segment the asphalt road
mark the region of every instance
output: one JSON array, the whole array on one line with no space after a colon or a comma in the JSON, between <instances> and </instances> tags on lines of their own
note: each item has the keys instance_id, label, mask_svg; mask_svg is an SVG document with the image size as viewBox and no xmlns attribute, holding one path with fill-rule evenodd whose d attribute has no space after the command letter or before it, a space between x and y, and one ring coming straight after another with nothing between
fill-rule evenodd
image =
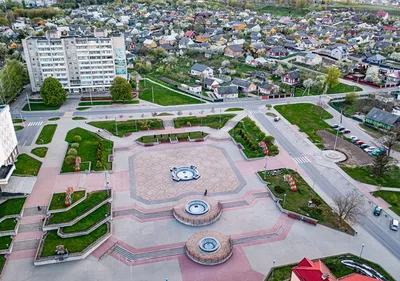
<instances>
[{"instance_id":1,"label":"asphalt road","mask_svg":"<svg viewBox=\"0 0 400 281\"><path fill-rule=\"evenodd\" d=\"M389 218L384 214L379 217L373 216L372 211L373 206L371 206L369 210L359 219L359 224L370 234L390 251L395 256L400 260L400 250L399 233L391 231L389 228ZM317 169L313 163L308 162L306 163L299 163L300 167L306 172L309 177L314 179L317 186L328 196L332 198L343 193L333 184ZM272 122L267 119L263 113L257 113L253 116L260 122L262 126L266 128L270 134L274 136L277 142L294 158L304 156L290 141L289 142L280 131L276 129Z\"/></svg>"},{"instance_id":2,"label":"asphalt road","mask_svg":"<svg viewBox=\"0 0 400 281\"><path fill-rule=\"evenodd\" d=\"M43 123L43 119L39 118L30 118L29 121L25 121L25 128L22 130L16 132L17 139L18 141L18 145L23 146L30 146L32 143L37 133L41 127Z\"/></svg>"}]
</instances>

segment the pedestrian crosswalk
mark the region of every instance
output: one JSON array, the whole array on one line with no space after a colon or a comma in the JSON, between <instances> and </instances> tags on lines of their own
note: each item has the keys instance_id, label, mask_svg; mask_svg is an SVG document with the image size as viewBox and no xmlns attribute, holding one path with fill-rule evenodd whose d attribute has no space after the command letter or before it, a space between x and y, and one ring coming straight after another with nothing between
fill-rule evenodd
<instances>
[{"instance_id":1,"label":"pedestrian crosswalk","mask_svg":"<svg viewBox=\"0 0 400 281\"><path fill-rule=\"evenodd\" d=\"M304 156L299 156L301 157L295 157L293 158L298 164L307 163L311 161L306 157Z\"/></svg>"},{"instance_id":2,"label":"pedestrian crosswalk","mask_svg":"<svg viewBox=\"0 0 400 281\"><path fill-rule=\"evenodd\" d=\"M254 115L256 114L260 114L262 113L258 110L249 110L249 113Z\"/></svg>"},{"instance_id":3,"label":"pedestrian crosswalk","mask_svg":"<svg viewBox=\"0 0 400 281\"><path fill-rule=\"evenodd\" d=\"M43 123L43 121L37 121L33 122L29 122L27 126L28 127L37 126L41 126Z\"/></svg>"}]
</instances>

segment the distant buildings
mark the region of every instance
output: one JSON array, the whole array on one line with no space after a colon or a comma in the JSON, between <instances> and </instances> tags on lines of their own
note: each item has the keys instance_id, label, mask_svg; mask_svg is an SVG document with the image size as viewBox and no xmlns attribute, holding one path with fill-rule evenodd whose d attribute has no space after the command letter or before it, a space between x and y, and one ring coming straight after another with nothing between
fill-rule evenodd
<instances>
[{"instance_id":1,"label":"distant buildings","mask_svg":"<svg viewBox=\"0 0 400 281\"><path fill-rule=\"evenodd\" d=\"M17 140L11 116L10 109L8 105L0 105L0 184L7 184L10 176L15 168L14 163L18 155Z\"/></svg>"},{"instance_id":2,"label":"distant buildings","mask_svg":"<svg viewBox=\"0 0 400 281\"><path fill-rule=\"evenodd\" d=\"M109 88L113 80L117 76L127 79L127 72L125 48L125 41L123 36L101 37L62 37L60 31L51 31L46 34L46 37L33 37L23 40L23 46L32 89L35 92L39 91L44 79L48 77L53 77L57 79L68 92L73 93L87 92L93 89L100 90L105 90Z\"/></svg>"},{"instance_id":3,"label":"distant buildings","mask_svg":"<svg viewBox=\"0 0 400 281\"><path fill-rule=\"evenodd\" d=\"M25 0L24 2L27 7L37 7L50 6L56 3L56 0ZM17 2L22 4L22 0L14 0ZM4 3L7 1L5 0L0 0L0 3Z\"/></svg>"}]
</instances>

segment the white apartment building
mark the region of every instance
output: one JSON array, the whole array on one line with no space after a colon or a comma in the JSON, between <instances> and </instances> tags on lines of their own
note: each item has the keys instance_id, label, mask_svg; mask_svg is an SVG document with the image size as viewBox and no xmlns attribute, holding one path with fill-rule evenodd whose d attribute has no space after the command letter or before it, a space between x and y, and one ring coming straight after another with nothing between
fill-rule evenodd
<instances>
[{"instance_id":1,"label":"white apartment building","mask_svg":"<svg viewBox=\"0 0 400 281\"><path fill-rule=\"evenodd\" d=\"M17 144L18 144L12 120L10 112L10 109L8 105L0 105L0 184L7 184L10 177L15 168L14 162L18 155L18 149Z\"/></svg>"},{"instance_id":2,"label":"white apartment building","mask_svg":"<svg viewBox=\"0 0 400 281\"><path fill-rule=\"evenodd\" d=\"M38 7L47 6L51 6L56 3L56 0L25 0L25 5L28 7ZM22 0L15 0L15 2L22 4ZM4 3L7 1L5 0L0 0L0 3Z\"/></svg>"},{"instance_id":3,"label":"white apartment building","mask_svg":"<svg viewBox=\"0 0 400 281\"><path fill-rule=\"evenodd\" d=\"M125 41L123 36L99 37L62 37L60 31L47 32L46 37L33 37L23 40L23 46L32 89L34 92L38 92L45 78L50 77L54 77L62 84L64 89L71 93L79 93L93 91L100 91L107 90L116 76L127 78L127 73L125 49Z\"/></svg>"}]
</instances>

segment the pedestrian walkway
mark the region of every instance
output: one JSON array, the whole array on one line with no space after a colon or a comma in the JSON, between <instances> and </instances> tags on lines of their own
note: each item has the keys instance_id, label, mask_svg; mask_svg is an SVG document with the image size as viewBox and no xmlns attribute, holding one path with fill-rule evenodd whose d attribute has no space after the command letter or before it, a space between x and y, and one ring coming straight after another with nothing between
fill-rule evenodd
<instances>
[{"instance_id":1,"label":"pedestrian walkway","mask_svg":"<svg viewBox=\"0 0 400 281\"><path fill-rule=\"evenodd\" d=\"M34 122L29 122L27 126L28 127L37 126L41 126L43 123L43 121L38 121Z\"/></svg>"},{"instance_id":2,"label":"pedestrian walkway","mask_svg":"<svg viewBox=\"0 0 400 281\"><path fill-rule=\"evenodd\" d=\"M311 162L307 157L303 156L299 157L295 157L292 159L294 159L296 163L300 164L307 163Z\"/></svg>"}]
</instances>

